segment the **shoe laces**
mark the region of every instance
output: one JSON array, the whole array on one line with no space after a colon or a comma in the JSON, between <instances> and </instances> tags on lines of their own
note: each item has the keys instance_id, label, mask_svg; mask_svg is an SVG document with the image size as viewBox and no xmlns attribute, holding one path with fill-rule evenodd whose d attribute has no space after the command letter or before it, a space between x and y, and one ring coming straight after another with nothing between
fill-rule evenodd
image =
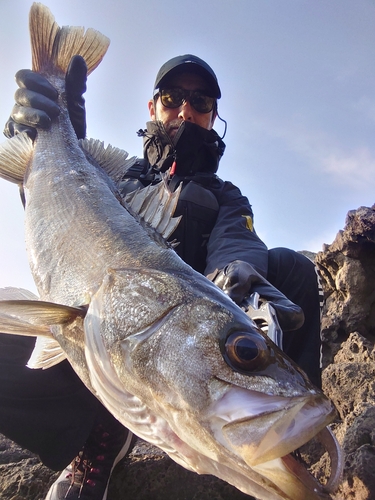
<instances>
[{"instance_id":1,"label":"shoe laces","mask_svg":"<svg viewBox=\"0 0 375 500\"><path fill-rule=\"evenodd\" d=\"M72 462L70 466L71 471L67 476L70 480L70 484L65 496L66 499L74 486L79 487L78 499L80 498L85 484L92 488L96 486L102 475L106 473L108 468L108 480L113 462L108 463L107 458L110 458L107 453L109 448L110 441L110 434L103 429L102 425L98 425L94 431L90 436L87 442L76 458ZM85 493L89 492L85 488ZM106 487L106 480L104 487Z\"/></svg>"}]
</instances>

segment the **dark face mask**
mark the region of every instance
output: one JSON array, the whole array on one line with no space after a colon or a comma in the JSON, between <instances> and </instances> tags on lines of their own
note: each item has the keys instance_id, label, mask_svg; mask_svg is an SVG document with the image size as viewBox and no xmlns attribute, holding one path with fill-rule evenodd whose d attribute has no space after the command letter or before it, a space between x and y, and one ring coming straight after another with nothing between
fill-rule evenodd
<instances>
[{"instance_id":1,"label":"dark face mask","mask_svg":"<svg viewBox=\"0 0 375 500\"><path fill-rule=\"evenodd\" d=\"M219 162L225 150L225 144L214 130L207 130L195 124L185 121L182 122L173 140L168 135L162 122L158 121L147 122L147 130L138 133L144 137L144 155L152 166L163 172L169 169L176 160L176 168L175 173L179 176L188 176L193 175L197 172L215 173L217 171Z\"/></svg>"}]
</instances>

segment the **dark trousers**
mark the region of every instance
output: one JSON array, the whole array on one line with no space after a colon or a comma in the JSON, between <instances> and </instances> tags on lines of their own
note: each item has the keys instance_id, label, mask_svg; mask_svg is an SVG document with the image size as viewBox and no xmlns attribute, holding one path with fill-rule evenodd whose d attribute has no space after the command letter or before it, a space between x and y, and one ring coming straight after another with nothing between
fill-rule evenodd
<instances>
[{"instance_id":1,"label":"dark trousers","mask_svg":"<svg viewBox=\"0 0 375 500\"><path fill-rule=\"evenodd\" d=\"M294 251L284 248L275 248L268 251L269 260L267 280L280 291L290 300L301 307L305 316L305 320L303 326L297 330L283 333L283 351L302 368L317 387L321 388L321 371L320 367L321 349L321 311L323 296L316 267L310 259Z\"/></svg>"},{"instance_id":2,"label":"dark trousers","mask_svg":"<svg viewBox=\"0 0 375 500\"><path fill-rule=\"evenodd\" d=\"M75 373L68 362L64 361L48 370L32 370L25 366L32 352L35 342L34 338L0 334L0 432L23 447L39 455L44 464L55 470L61 470L75 457L85 442L93 426L97 413L102 405L86 388Z\"/></svg>"},{"instance_id":3,"label":"dark trousers","mask_svg":"<svg viewBox=\"0 0 375 500\"><path fill-rule=\"evenodd\" d=\"M39 455L42 461L49 467L56 470L61 470L75 457L87 439L96 421L111 418L107 411L82 383L67 361L47 370L31 370L25 366L33 349L35 340L31 338L0 334L0 432L20 445ZM272 284L303 309L305 314L305 325L297 331L284 333L284 349L307 373L315 384L320 386L320 314L317 278L314 265L306 257L286 249L274 249L269 251L269 270L267 278Z\"/></svg>"}]
</instances>

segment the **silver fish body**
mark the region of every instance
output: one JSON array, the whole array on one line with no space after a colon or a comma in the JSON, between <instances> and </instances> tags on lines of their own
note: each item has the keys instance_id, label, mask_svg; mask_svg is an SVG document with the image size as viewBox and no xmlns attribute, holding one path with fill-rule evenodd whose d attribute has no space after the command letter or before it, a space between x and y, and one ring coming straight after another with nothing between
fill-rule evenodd
<instances>
[{"instance_id":1,"label":"silver fish body","mask_svg":"<svg viewBox=\"0 0 375 500\"><path fill-rule=\"evenodd\" d=\"M51 64L45 54L39 55L41 40L35 35L32 39L34 61L48 61L35 65L59 91L60 114L49 131L40 131L31 152L24 178L26 235L30 266L42 301L68 306L77 312L63 321L52 320L53 305L43 319L74 368L87 386L120 421L139 436L160 447L182 466L199 473L216 475L248 494L264 500L311 500L328 497L323 487L299 477L300 466L288 455L326 427L335 418L335 411L330 401L310 383L304 373L287 358L226 295L208 280L185 264L155 230L137 217L117 195L116 184L95 161L90 160L77 140L67 112L64 91L64 64ZM17 304L0 303L0 328L6 332L5 318L16 317L26 322L42 324L43 318L35 319L36 312L48 306L35 300L33 313L27 313L28 305L22 303L23 311L17 310ZM48 9L35 3L31 10L31 32L56 32ZM3 151L0 151L0 175L2 168ZM68 50L63 60L69 61L71 55ZM64 28L64 36L69 37L69 28ZM59 51L67 50L63 43ZM75 46L72 53L80 53Z\"/></svg>"}]
</instances>

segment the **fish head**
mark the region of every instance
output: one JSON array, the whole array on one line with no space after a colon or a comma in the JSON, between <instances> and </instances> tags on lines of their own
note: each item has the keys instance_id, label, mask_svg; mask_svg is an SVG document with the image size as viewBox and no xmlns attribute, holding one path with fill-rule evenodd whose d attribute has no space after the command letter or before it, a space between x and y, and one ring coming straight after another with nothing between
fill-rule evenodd
<instances>
[{"instance_id":1,"label":"fish head","mask_svg":"<svg viewBox=\"0 0 375 500\"><path fill-rule=\"evenodd\" d=\"M91 303L86 324L87 349L91 373L97 371L105 380L98 390L104 403L103 386L123 387L124 391L134 396L148 408L154 422L163 421L163 426L155 425L154 431L171 447L185 455L179 462L201 473L214 473L200 457L205 456L211 464L219 464L231 473L222 473L221 477L230 482L229 475L251 476L254 481L271 490L278 490L277 479L267 479L270 474L263 464L272 464L304 444L331 422L336 414L334 407L321 391L312 385L307 377L257 326L251 319L218 288L199 274L179 274L150 270L117 270L110 273ZM132 427L125 406L118 414L125 424ZM269 498L299 498L295 496L269 496ZM247 492L255 492L245 485L242 489ZM92 361L96 356L99 366Z\"/></svg>"}]
</instances>

